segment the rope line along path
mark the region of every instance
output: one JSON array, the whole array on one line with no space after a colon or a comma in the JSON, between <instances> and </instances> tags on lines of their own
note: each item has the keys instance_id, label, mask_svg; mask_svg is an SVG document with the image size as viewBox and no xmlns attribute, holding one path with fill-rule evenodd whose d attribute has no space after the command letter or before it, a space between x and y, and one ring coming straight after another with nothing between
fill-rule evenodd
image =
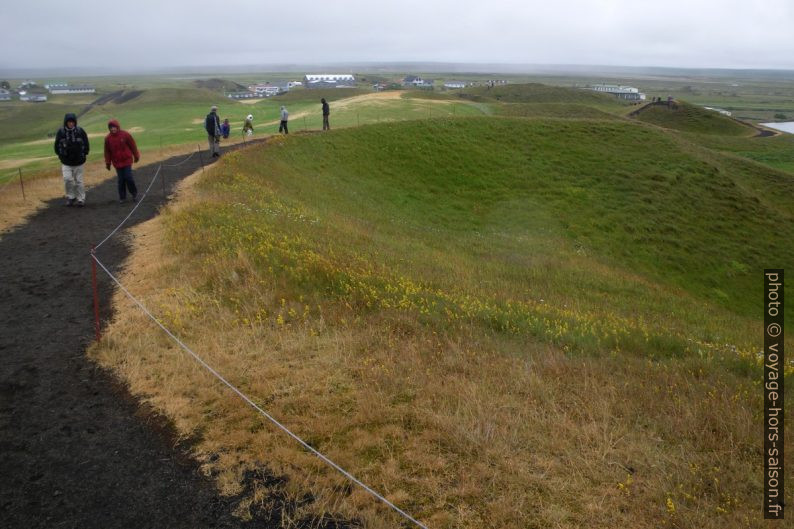
<instances>
[{"instance_id":1,"label":"rope line along path","mask_svg":"<svg viewBox=\"0 0 794 529\"><path fill-rule=\"evenodd\" d=\"M96 251L116 233L125 224L145 198L161 171L163 163L157 169L148 187L136 205L114 230L90 251L92 262L99 266L107 275L137 307L183 350L220 382L227 387L248 405L307 450L379 501L416 526L422 529L428 529L428 527L390 501L347 471L321 452L313 447L258 405L248 396L230 382L192 350L149 311L147 307L132 294L110 271L96 256ZM180 165L192 157L194 153L181 162L169 166ZM99 333L97 328L97 338Z\"/></svg>"}]
</instances>

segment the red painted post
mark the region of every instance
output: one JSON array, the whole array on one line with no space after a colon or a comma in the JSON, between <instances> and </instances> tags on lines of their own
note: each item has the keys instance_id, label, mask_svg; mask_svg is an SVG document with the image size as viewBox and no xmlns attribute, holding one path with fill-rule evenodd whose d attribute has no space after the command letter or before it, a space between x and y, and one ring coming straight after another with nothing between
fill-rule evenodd
<instances>
[{"instance_id":1,"label":"red painted post","mask_svg":"<svg viewBox=\"0 0 794 529\"><path fill-rule=\"evenodd\" d=\"M97 270L95 254L95 247L92 247L91 253L92 273L93 302L94 314L94 324L96 341L100 341L101 337L100 330L99 307L99 299L97 281Z\"/></svg>"}]
</instances>

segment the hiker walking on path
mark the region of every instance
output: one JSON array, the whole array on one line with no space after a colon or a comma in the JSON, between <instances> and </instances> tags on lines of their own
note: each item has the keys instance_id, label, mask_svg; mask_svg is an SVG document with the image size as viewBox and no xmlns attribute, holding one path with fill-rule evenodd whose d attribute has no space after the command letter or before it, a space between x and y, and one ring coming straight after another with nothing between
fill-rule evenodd
<instances>
[{"instance_id":1,"label":"hiker walking on path","mask_svg":"<svg viewBox=\"0 0 794 529\"><path fill-rule=\"evenodd\" d=\"M122 130L118 121L114 119L108 122L109 134L105 137L104 150L106 169L110 171L111 163L117 172L119 200L122 204L126 199L126 193L129 189L133 202L137 201L137 190L132 171L132 164L140 161L140 155L133 137L127 132Z\"/></svg>"},{"instance_id":2,"label":"hiker walking on path","mask_svg":"<svg viewBox=\"0 0 794 529\"><path fill-rule=\"evenodd\" d=\"M244 122L243 129L242 128L244 136L249 136L253 135L254 131L253 126L253 115L249 114L246 118Z\"/></svg>"},{"instance_id":3,"label":"hiker walking on path","mask_svg":"<svg viewBox=\"0 0 794 529\"><path fill-rule=\"evenodd\" d=\"M329 105L326 101L325 98L321 98L322 105L323 125L323 130L330 130L329 119L330 110Z\"/></svg>"},{"instance_id":4,"label":"hiker walking on path","mask_svg":"<svg viewBox=\"0 0 794 529\"><path fill-rule=\"evenodd\" d=\"M230 124L228 118L224 119L223 123L221 125L221 130L222 136L224 139L228 139L230 134Z\"/></svg>"},{"instance_id":5,"label":"hiker walking on path","mask_svg":"<svg viewBox=\"0 0 794 529\"><path fill-rule=\"evenodd\" d=\"M279 133L283 132L284 134L288 134L288 118L289 114L285 106L281 106L281 119L279 129Z\"/></svg>"},{"instance_id":6,"label":"hiker walking on path","mask_svg":"<svg viewBox=\"0 0 794 529\"><path fill-rule=\"evenodd\" d=\"M205 120L205 128L208 134L209 149L212 157L220 157L220 152L219 145L221 133L220 119L217 114L217 106L213 105Z\"/></svg>"},{"instance_id":7,"label":"hiker walking on path","mask_svg":"<svg viewBox=\"0 0 794 529\"><path fill-rule=\"evenodd\" d=\"M62 172L65 188L66 206L74 206L83 207L85 202L84 178L84 166L89 150L89 143L88 136L82 128L77 126L77 116L73 113L67 113L64 117L64 126L57 131L54 145L54 149L62 164Z\"/></svg>"}]
</instances>

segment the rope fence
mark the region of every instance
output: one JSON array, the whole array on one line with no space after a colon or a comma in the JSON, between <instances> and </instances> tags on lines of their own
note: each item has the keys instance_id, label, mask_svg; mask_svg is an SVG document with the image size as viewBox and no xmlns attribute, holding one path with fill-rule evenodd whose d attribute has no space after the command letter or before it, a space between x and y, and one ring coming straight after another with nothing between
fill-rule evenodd
<instances>
[{"instance_id":1,"label":"rope fence","mask_svg":"<svg viewBox=\"0 0 794 529\"><path fill-rule=\"evenodd\" d=\"M101 242L94 246L90 252L92 264L92 281L94 301L95 333L97 341L101 339L99 312L99 300L97 282L97 265L120 290L157 326L185 352L222 384L228 388L245 403L280 430L336 471L403 518L421 529L429 529L425 525L390 501L346 470L327 456L312 446L261 407L250 397L229 381L189 347L169 329L139 300L123 285L99 259L96 255L96 251L121 229L145 199L148 193L164 166L173 167L183 164L197 153L193 153L187 158L176 164L159 165L146 190L136 205L129 213Z\"/></svg>"}]
</instances>

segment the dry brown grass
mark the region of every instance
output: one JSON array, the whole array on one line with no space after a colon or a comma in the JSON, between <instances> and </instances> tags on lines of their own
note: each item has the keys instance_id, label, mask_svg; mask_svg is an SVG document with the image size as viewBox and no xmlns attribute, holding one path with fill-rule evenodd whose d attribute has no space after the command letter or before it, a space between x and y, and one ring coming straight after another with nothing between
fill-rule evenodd
<instances>
[{"instance_id":1,"label":"dry brown grass","mask_svg":"<svg viewBox=\"0 0 794 529\"><path fill-rule=\"evenodd\" d=\"M291 297L288 287L277 279L260 276L244 254L218 259L196 259L176 252L168 227L177 212L215 200L195 189L196 174L182 184L178 200L163 215L132 230L135 249L121 279L130 290L216 369L299 435L432 528L615 527L647 528L670 527L716 528L761 527L756 421L761 405L759 392L749 383L725 373L705 372L697 361L652 361L621 355L592 358L567 356L557 349L528 340L488 334L475 327L439 333L404 313L383 311L364 315L341 302ZM206 472L216 476L220 491L227 494L238 492L243 471L265 465L290 477L286 491L295 499L311 491L316 501L299 509L294 518L334 513L358 519L371 528L395 527L396 519L362 491L346 489L344 480L273 427L207 374L120 294L116 296L117 316L91 357L114 369L135 393L172 418L182 436L198 439L194 452ZM241 517L267 499L267 490L259 490L239 506ZM218 299L207 284L220 283L240 298Z\"/></svg>"}]
</instances>

